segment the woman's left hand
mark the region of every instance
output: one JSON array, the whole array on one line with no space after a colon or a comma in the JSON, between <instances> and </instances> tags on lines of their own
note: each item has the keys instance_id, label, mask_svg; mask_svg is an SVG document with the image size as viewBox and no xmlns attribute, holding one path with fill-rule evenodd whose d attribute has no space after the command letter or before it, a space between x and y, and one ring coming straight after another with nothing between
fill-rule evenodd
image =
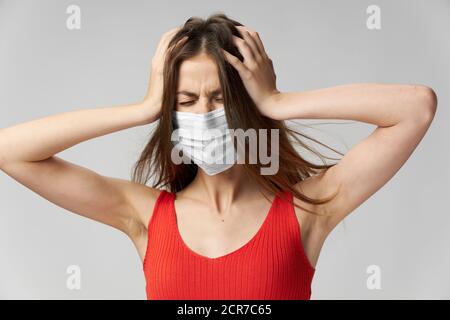
<instances>
[{"instance_id":1,"label":"woman's left hand","mask_svg":"<svg viewBox=\"0 0 450 320\"><path fill-rule=\"evenodd\" d=\"M276 87L276 77L273 66L272 60L268 57L258 33L244 26L236 26L243 37L243 39L233 35L235 44L244 58L242 63L237 57L222 49L227 60L238 72L242 80L247 91L262 114L268 117L276 119L276 110L272 103L274 96L279 93Z\"/></svg>"}]
</instances>

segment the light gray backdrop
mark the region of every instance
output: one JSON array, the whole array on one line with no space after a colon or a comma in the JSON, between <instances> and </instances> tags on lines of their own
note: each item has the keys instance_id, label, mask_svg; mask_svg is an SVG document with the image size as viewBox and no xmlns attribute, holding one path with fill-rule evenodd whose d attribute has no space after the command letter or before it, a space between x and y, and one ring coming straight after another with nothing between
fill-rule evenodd
<instances>
[{"instance_id":1,"label":"light gray backdrop","mask_svg":"<svg viewBox=\"0 0 450 320\"><path fill-rule=\"evenodd\" d=\"M431 128L410 159L387 185L356 210L329 236L322 250L313 284L312 299L415 299L450 299L450 213L448 207L449 183L449 95L450 47L448 33L450 29L450 0L418 1L285 1L124 1L0 0L0 128L47 115L84 108L118 105L140 101L146 92L150 62L161 34L193 15L205 17L215 11L220 10L259 32L276 69L279 90L298 91L357 82L421 83L433 87L439 96L438 112ZM127 237L112 228L76 215L51 204L0 171L0 299L145 299L145 282L137 252ZM145 143L150 126L122 131L82 143L59 154L63 158L110 176L129 178L131 167ZM344 151L369 134L375 127L360 122L317 126L309 133ZM370 30L366 26L366 8L373 3L381 8L381 30ZM81 30L68 30L66 8L73 3L81 8ZM81 290L68 290L66 267L77 264L81 269ZM366 284L370 264L381 267L381 290L369 290Z\"/></svg>"}]
</instances>

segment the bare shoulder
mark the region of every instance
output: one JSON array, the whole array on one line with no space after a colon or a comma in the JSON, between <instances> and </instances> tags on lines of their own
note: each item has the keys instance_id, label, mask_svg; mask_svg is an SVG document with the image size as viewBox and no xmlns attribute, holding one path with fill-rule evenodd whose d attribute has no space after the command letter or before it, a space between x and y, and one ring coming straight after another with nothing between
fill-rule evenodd
<instances>
[{"instance_id":1,"label":"bare shoulder","mask_svg":"<svg viewBox=\"0 0 450 320\"><path fill-rule=\"evenodd\" d=\"M129 228L130 232L129 236L133 238L144 234L147 229L148 223L152 215L154 206L161 190L156 188L150 187L146 185L134 182L122 180L123 181L117 180L130 205L135 213L133 221L130 223L134 224Z\"/></svg>"},{"instance_id":2,"label":"bare shoulder","mask_svg":"<svg viewBox=\"0 0 450 320\"><path fill-rule=\"evenodd\" d=\"M301 208L294 207L295 213L297 217L301 232L301 239L304 250L312 266L316 266L323 245L326 239L332 230L330 227L329 218L325 216L335 209L332 209L333 204L315 205L294 197L294 203ZM308 178L296 184L294 188L302 194L310 198L317 199L327 198L335 192L331 185L326 185L326 180L323 178L325 170L321 172L321 173ZM307 210L315 212L316 214L307 212Z\"/></svg>"},{"instance_id":3,"label":"bare shoulder","mask_svg":"<svg viewBox=\"0 0 450 320\"><path fill-rule=\"evenodd\" d=\"M326 237L332 230L330 227L328 215L332 214L334 205L333 200L325 204L319 205L315 205L299 199L294 198L294 203L302 207L317 213L318 214L311 214L295 207L296 214L302 227L305 231L317 233L324 237ZM331 184L326 183L327 180L323 178L326 170L323 170L322 172L297 183L294 187L301 193L313 199L320 199L329 197L336 191L336 187Z\"/></svg>"}]
</instances>

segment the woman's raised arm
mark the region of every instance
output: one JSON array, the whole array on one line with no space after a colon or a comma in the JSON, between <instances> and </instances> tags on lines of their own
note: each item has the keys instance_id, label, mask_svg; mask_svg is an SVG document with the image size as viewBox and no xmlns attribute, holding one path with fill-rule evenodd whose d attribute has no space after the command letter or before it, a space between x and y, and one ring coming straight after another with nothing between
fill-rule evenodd
<instances>
[{"instance_id":1,"label":"woman's raised arm","mask_svg":"<svg viewBox=\"0 0 450 320\"><path fill-rule=\"evenodd\" d=\"M322 174L300 182L296 186L301 193L307 187L309 197L320 198L331 196L339 187L340 193L331 201L313 210L331 215L318 221L325 232L330 232L338 223L379 189L401 168L424 136L434 117L437 106L437 96L432 89L424 85L367 83L342 85L303 92L280 92L276 87L276 78L272 61L267 54L258 33L247 27L238 27L243 38L234 36L234 41L243 57L243 61L223 49L226 59L239 73L245 87L262 114L275 120L304 119L343 119L359 121L378 126L369 136L357 144L335 165Z\"/></svg>"},{"instance_id":2,"label":"woman's raised arm","mask_svg":"<svg viewBox=\"0 0 450 320\"><path fill-rule=\"evenodd\" d=\"M275 93L267 101L266 108L276 111L278 119L345 119L365 122L377 126L371 134L351 148L341 160L322 175L314 177L311 181L315 181L314 187L320 198L330 195L339 187L340 193L335 199L322 206L322 212L331 215L324 219L325 230L331 231L337 224L390 180L408 159L427 131L434 117L437 107L437 98L435 92L430 88L423 85L395 84L372 84L350 84L304 92Z\"/></svg>"},{"instance_id":3,"label":"woman's raised arm","mask_svg":"<svg viewBox=\"0 0 450 320\"><path fill-rule=\"evenodd\" d=\"M102 176L88 169L69 162L54 155L81 142L110 133L145 123L144 105L140 104L127 105L95 109L86 109L53 115L8 127L0 130L0 169L20 183L53 203L70 211L112 226L130 235L139 231L140 222L145 218L138 215L142 212L136 205L139 196L148 196L148 201L147 205L151 204L152 194L149 188L130 181Z\"/></svg>"},{"instance_id":4,"label":"woman's raised arm","mask_svg":"<svg viewBox=\"0 0 450 320\"><path fill-rule=\"evenodd\" d=\"M41 118L0 129L0 169L17 181L53 203L70 211L112 226L132 237L142 234L151 213L152 204L160 190L126 180L104 176L55 156L58 153L84 141L121 130L153 122L159 117L163 85L162 76L163 63L167 44L177 28L165 33L162 37L152 61L152 68L147 95L142 102L132 104L66 112Z\"/></svg>"}]
</instances>

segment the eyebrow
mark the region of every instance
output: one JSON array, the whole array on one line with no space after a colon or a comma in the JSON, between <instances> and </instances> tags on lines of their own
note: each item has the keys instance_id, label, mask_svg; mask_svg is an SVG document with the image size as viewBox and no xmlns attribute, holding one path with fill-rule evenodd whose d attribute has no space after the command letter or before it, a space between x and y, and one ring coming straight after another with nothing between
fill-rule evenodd
<instances>
[{"instance_id":1,"label":"eyebrow","mask_svg":"<svg viewBox=\"0 0 450 320\"><path fill-rule=\"evenodd\" d=\"M192 92L184 90L176 92L176 94L181 94L186 95L190 97L198 97L198 95ZM208 93L208 96L216 96L221 94L222 92L221 88L214 90Z\"/></svg>"}]
</instances>

